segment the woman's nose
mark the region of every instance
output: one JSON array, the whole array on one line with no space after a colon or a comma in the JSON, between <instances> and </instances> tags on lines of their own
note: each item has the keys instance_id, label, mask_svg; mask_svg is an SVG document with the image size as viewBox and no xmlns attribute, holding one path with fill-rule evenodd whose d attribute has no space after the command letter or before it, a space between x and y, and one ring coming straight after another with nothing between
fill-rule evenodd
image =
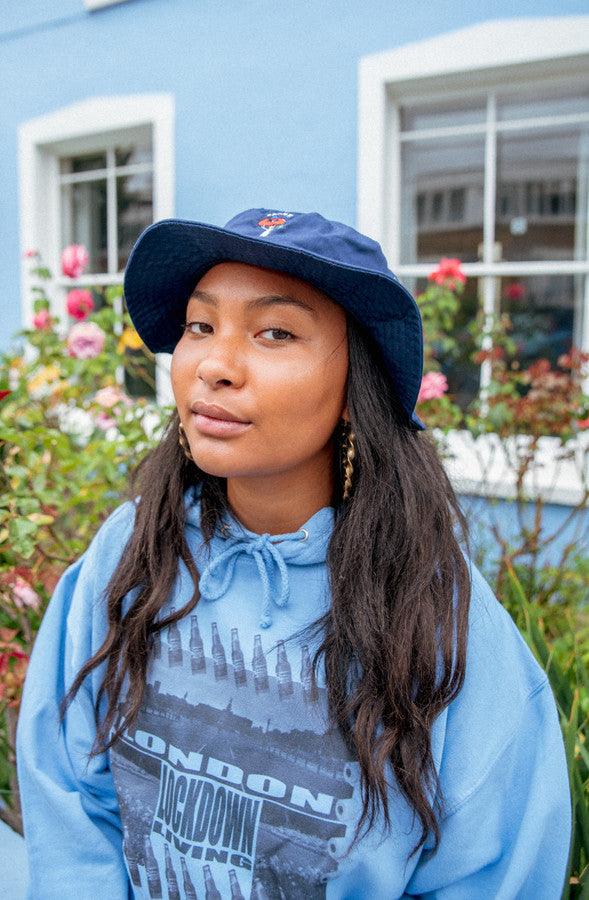
<instances>
[{"instance_id":1,"label":"woman's nose","mask_svg":"<svg viewBox=\"0 0 589 900\"><path fill-rule=\"evenodd\" d=\"M241 386L244 380L245 367L236 340L217 338L209 343L204 354L197 364L196 371L197 377L211 387L214 387L219 384Z\"/></svg>"}]
</instances>

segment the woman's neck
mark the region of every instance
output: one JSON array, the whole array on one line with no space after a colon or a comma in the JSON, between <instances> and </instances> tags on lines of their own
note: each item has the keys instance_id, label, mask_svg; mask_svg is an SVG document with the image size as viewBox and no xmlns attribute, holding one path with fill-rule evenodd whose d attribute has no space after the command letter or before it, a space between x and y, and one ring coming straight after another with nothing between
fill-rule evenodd
<instances>
[{"instance_id":1,"label":"woman's neck","mask_svg":"<svg viewBox=\"0 0 589 900\"><path fill-rule=\"evenodd\" d=\"M303 468L270 475L227 478L227 499L232 512L247 529L259 534L284 534L296 531L313 515L320 509L331 504L334 489L331 446L327 446L317 458L306 461Z\"/></svg>"}]
</instances>

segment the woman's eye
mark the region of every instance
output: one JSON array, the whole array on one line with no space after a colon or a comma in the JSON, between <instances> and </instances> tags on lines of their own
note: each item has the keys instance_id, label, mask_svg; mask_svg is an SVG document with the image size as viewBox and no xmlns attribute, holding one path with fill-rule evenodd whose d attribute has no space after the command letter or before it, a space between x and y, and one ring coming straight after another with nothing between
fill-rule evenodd
<instances>
[{"instance_id":1,"label":"woman's eye","mask_svg":"<svg viewBox=\"0 0 589 900\"><path fill-rule=\"evenodd\" d=\"M212 327L208 323L191 321L191 322L184 323L184 331L196 335L205 333L209 333L212 331ZM202 331L200 330L200 326L204 326L204 329L208 329L210 330Z\"/></svg>"},{"instance_id":2,"label":"woman's eye","mask_svg":"<svg viewBox=\"0 0 589 900\"><path fill-rule=\"evenodd\" d=\"M277 328L270 328L259 333L263 335L268 334L272 336L270 339L273 342L285 342L289 340L294 340L295 335L290 332L283 329Z\"/></svg>"}]
</instances>

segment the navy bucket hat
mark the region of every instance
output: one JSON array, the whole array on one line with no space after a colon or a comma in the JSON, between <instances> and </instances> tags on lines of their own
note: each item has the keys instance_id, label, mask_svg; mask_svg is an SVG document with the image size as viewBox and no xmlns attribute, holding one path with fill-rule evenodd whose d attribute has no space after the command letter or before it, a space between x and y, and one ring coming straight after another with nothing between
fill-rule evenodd
<instances>
[{"instance_id":1,"label":"navy bucket hat","mask_svg":"<svg viewBox=\"0 0 589 900\"><path fill-rule=\"evenodd\" d=\"M254 208L239 213L223 227L181 219L167 219L156 222L145 229L136 242L129 257L124 274L124 296L133 324L146 346L153 352L172 352L182 334L187 302L198 280L213 266L223 261L236 261L275 270L301 278L325 293L356 319L377 345L394 391L413 428L421 430L427 428L415 412L423 371L423 329L420 311L411 293L388 268L386 259L378 243L345 224L327 219L315 212L303 213Z\"/></svg>"}]
</instances>

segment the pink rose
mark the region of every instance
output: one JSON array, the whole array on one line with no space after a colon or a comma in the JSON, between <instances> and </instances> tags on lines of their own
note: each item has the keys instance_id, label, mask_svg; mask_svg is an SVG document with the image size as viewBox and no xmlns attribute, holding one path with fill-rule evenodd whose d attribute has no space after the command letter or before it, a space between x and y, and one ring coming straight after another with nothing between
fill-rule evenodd
<instances>
[{"instance_id":1,"label":"pink rose","mask_svg":"<svg viewBox=\"0 0 589 900\"><path fill-rule=\"evenodd\" d=\"M13 598L17 607L22 609L26 607L34 609L38 608L40 600L39 596L29 584L21 576L16 576L13 585Z\"/></svg>"},{"instance_id":2,"label":"pink rose","mask_svg":"<svg viewBox=\"0 0 589 900\"><path fill-rule=\"evenodd\" d=\"M74 289L68 292L66 301L68 314L72 317L78 320L84 320L94 308L94 304L92 295L90 291L85 289Z\"/></svg>"},{"instance_id":3,"label":"pink rose","mask_svg":"<svg viewBox=\"0 0 589 900\"><path fill-rule=\"evenodd\" d=\"M433 371L426 373L423 377L417 401L419 403L426 400L441 398L448 389L448 383L445 375L440 372Z\"/></svg>"},{"instance_id":4,"label":"pink rose","mask_svg":"<svg viewBox=\"0 0 589 900\"><path fill-rule=\"evenodd\" d=\"M513 282L504 287L504 298L510 301L520 301L524 299L526 294L526 288L524 284L520 282Z\"/></svg>"},{"instance_id":5,"label":"pink rose","mask_svg":"<svg viewBox=\"0 0 589 900\"><path fill-rule=\"evenodd\" d=\"M589 416L584 419L578 419L577 421L577 425L579 429L585 429L589 428Z\"/></svg>"},{"instance_id":6,"label":"pink rose","mask_svg":"<svg viewBox=\"0 0 589 900\"><path fill-rule=\"evenodd\" d=\"M98 415L96 418L96 424L99 429L105 432L110 428L116 426L116 420L110 416L103 410Z\"/></svg>"},{"instance_id":7,"label":"pink rose","mask_svg":"<svg viewBox=\"0 0 589 900\"><path fill-rule=\"evenodd\" d=\"M51 328L51 317L48 309L42 309L33 316L33 325L35 329L40 330L45 330Z\"/></svg>"},{"instance_id":8,"label":"pink rose","mask_svg":"<svg viewBox=\"0 0 589 900\"><path fill-rule=\"evenodd\" d=\"M440 260L438 267L428 275L428 280L432 280L437 284L452 290L456 288L458 282L465 283L466 277L461 268L461 260L457 258L444 258Z\"/></svg>"},{"instance_id":9,"label":"pink rose","mask_svg":"<svg viewBox=\"0 0 589 900\"><path fill-rule=\"evenodd\" d=\"M105 333L96 323L90 322L79 322L72 326L68 335L67 342L68 355L81 359L87 359L96 357L103 351L106 337Z\"/></svg>"},{"instance_id":10,"label":"pink rose","mask_svg":"<svg viewBox=\"0 0 589 900\"><path fill-rule=\"evenodd\" d=\"M98 390L94 396L94 401L99 405L107 409L111 408L118 403L124 401L126 404L129 399L119 386L108 386Z\"/></svg>"},{"instance_id":11,"label":"pink rose","mask_svg":"<svg viewBox=\"0 0 589 900\"><path fill-rule=\"evenodd\" d=\"M63 250L61 258L61 265L63 274L72 278L76 278L80 276L87 265L89 260L89 255L87 250L83 245L77 244L73 244L68 246Z\"/></svg>"}]
</instances>

